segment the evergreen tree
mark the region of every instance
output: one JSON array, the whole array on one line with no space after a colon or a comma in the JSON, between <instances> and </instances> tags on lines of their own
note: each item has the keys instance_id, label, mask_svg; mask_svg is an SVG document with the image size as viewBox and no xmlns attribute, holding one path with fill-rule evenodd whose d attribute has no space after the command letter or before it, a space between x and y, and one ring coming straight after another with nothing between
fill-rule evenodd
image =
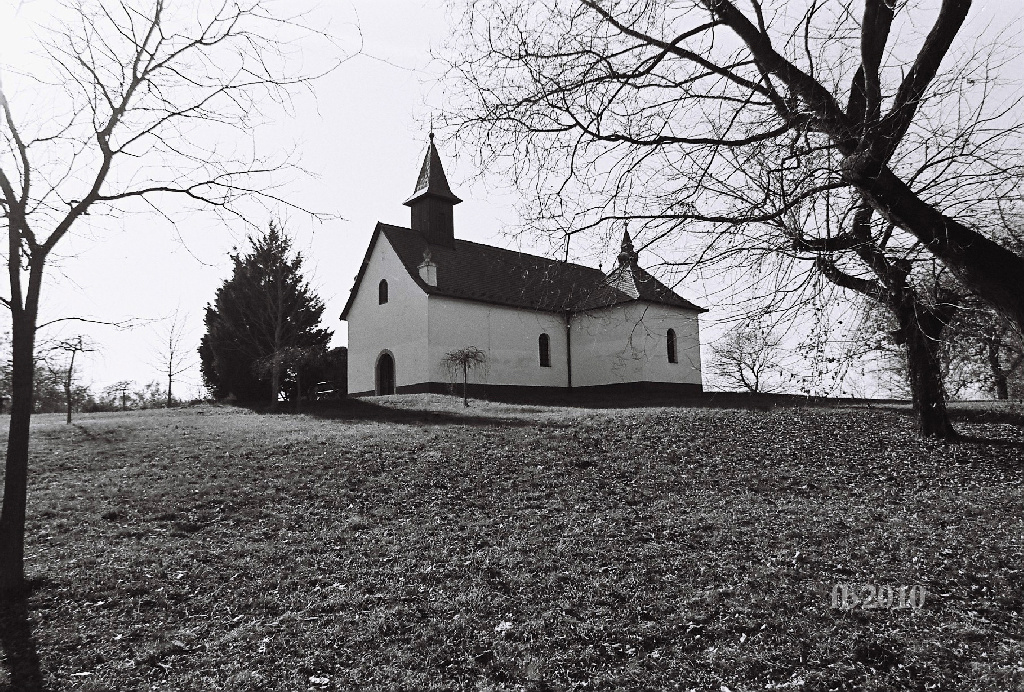
<instances>
[{"instance_id":1,"label":"evergreen tree","mask_svg":"<svg viewBox=\"0 0 1024 692\"><path fill-rule=\"evenodd\" d=\"M246 255L232 254L233 274L218 290L214 302L206 307L205 321L206 329L199 348L202 373L205 383L217 399L232 396L241 401L269 401L275 404L282 389L287 359L275 356L296 349L326 350L333 332L319 327L324 305L306 283L301 271L303 259L300 252L292 256L291 241L280 229L277 223L271 222L267 231L259 237L249 239L251 249ZM280 364L269 369L260 365L268 362Z\"/></svg>"}]
</instances>

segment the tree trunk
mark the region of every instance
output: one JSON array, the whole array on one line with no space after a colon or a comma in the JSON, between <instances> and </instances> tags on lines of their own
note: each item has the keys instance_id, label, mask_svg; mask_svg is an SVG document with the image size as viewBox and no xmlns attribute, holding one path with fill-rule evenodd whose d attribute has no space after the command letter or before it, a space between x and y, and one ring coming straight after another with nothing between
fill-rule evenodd
<instances>
[{"instance_id":1,"label":"tree trunk","mask_svg":"<svg viewBox=\"0 0 1024 692\"><path fill-rule=\"evenodd\" d=\"M468 401L468 366L464 364L463 367L464 375L463 394L464 406L467 407L469 406Z\"/></svg>"},{"instance_id":2,"label":"tree trunk","mask_svg":"<svg viewBox=\"0 0 1024 692\"><path fill-rule=\"evenodd\" d=\"M168 379L167 399L166 404L166 408L172 408L172 389L173 375L169 374Z\"/></svg>"},{"instance_id":3,"label":"tree trunk","mask_svg":"<svg viewBox=\"0 0 1024 692\"><path fill-rule=\"evenodd\" d=\"M856 186L883 216L913 235L956 276L960 282L1024 332L1024 292L1020 288L1021 278L1024 274L1024 258L942 213L924 201L886 167L875 173L870 162L850 158L843 165L844 178Z\"/></svg>"},{"instance_id":4,"label":"tree trunk","mask_svg":"<svg viewBox=\"0 0 1024 692\"><path fill-rule=\"evenodd\" d=\"M300 366L295 368L296 378L296 393L295 412L299 413L301 409L301 399L302 395L301 380L301 370Z\"/></svg>"},{"instance_id":5,"label":"tree trunk","mask_svg":"<svg viewBox=\"0 0 1024 692\"><path fill-rule=\"evenodd\" d=\"M274 360L272 364L272 387L271 410L276 412L280 388L280 380L281 360L283 356L284 338L284 327L286 320L284 313L284 287L282 277L282 268L279 263L276 268L276 279L275 283L276 291L274 306L274 335L273 350L271 356Z\"/></svg>"},{"instance_id":6,"label":"tree trunk","mask_svg":"<svg viewBox=\"0 0 1024 692\"><path fill-rule=\"evenodd\" d=\"M940 354L941 348L941 333L944 326L943 322L919 305L915 309L911 307L903 310L900 319L900 334L904 343L908 368L909 382L914 410L918 417L919 431L923 436L947 440L956 438L956 433L949 419L942 377Z\"/></svg>"},{"instance_id":7,"label":"tree trunk","mask_svg":"<svg viewBox=\"0 0 1024 692\"><path fill-rule=\"evenodd\" d=\"M24 553L30 423L33 404L33 359L36 315L35 305L28 308L12 310L12 399L5 472L3 506L0 512L0 597L9 598L21 592L25 586ZM30 304L35 302L31 296L33 292L30 284Z\"/></svg>"},{"instance_id":8,"label":"tree trunk","mask_svg":"<svg viewBox=\"0 0 1024 692\"><path fill-rule=\"evenodd\" d=\"M73 374L74 363L76 351L72 350L70 362L66 376L64 385L67 411L66 416L66 424L72 424L72 396L71 389Z\"/></svg>"},{"instance_id":9,"label":"tree trunk","mask_svg":"<svg viewBox=\"0 0 1024 692\"><path fill-rule=\"evenodd\" d=\"M1008 392L1008 384L1007 377L1001 372L995 375L995 395L997 400L1005 401L1009 399Z\"/></svg>"},{"instance_id":10,"label":"tree trunk","mask_svg":"<svg viewBox=\"0 0 1024 692\"><path fill-rule=\"evenodd\" d=\"M986 334L984 341L987 360L993 380L995 396L997 400L1008 400L1008 380L1006 372L1002 368L999 357L1000 340L995 334Z\"/></svg>"},{"instance_id":11,"label":"tree trunk","mask_svg":"<svg viewBox=\"0 0 1024 692\"><path fill-rule=\"evenodd\" d=\"M277 359L276 352L274 356L275 361L272 365L271 372L271 385L272 393L270 405L272 411L277 409L280 386L280 366L276 359Z\"/></svg>"}]
</instances>

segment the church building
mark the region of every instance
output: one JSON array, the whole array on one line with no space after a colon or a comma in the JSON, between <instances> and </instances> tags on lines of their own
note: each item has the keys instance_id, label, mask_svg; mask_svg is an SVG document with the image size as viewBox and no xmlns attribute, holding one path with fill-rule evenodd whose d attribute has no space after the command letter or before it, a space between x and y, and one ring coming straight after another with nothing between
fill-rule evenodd
<instances>
[{"instance_id":1,"label":"church building","mask_svg":"<svg viewBox=\"0 0 1024 692\"><path fill-rule=\"evenodd\" d=\"M525 395L570 390L698 393L702 391L698 315L706 311L681 297L640 267L628 232L624 233L617 264L611 272L458 239L454 231L454 207L462 201L451 191L431 135L414 193L405 203L411 210L410 228L377 223L341 318L348 322L348 390L351 396L385 395L397 393L448 392L452 383L462 381L443 364L447 353L470 347L483 351L485 361L469 371L470 391L479 396Z\"/></svg>"}]
</instances>

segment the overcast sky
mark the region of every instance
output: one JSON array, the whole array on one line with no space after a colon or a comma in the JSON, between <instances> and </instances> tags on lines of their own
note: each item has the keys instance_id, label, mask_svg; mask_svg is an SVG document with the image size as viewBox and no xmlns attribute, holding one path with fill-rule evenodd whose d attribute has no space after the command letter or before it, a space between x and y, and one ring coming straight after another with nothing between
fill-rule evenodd
<instances>
[{"instance_id":1,"label":"overcast sky","mask_svg":"<svg viewBox=\"0 0 1024 692\"><path fill-rule=\"evenodd\" d=\"M292 187L290 198L303 207L341 217L321 224L298 212L281 209L287 229L306 258L306 274L328 306L323 321L335 333L333 345L346 345L346 327L339 317L376 221L408 226L410 210L401 203L412 193L427 140L431 110L443 107L443 94L436 84L437 65L432 66L430 51L445 38L449 24L445 2L426 0L358 0L353 3L332 0L321 7L344 48L356 46L355 17L362 37L362 51L316 85L316 99L300 94L295 103L295 118L284 119L260 135L269 146L299 146L303 166L318 176ZM156 353L165 319L177 309L188 319L190 351L196 347L203 331L202 310L230 271L229 251L245 248L247 230L240 222L221 226L201 218L174 228L148 216L128 219L58 246L59 258L44 289L42 322L71 314L112 321L135 317L155 321L126 331L71 323L47 330L45 336L88 333L99 348L83 364L83 382L99 388L124 378L142 383L161 378ZM462 183L470 174L442 144L442 155L452 186L465 201L456 210L456 233L463 239L504 244L499 234L513 216L509 202ZM201 380L198 365L182 377L181 396L193 395Z\"/></svg>"},{"instance_id":2,"label":"overcast sky","mask_svg":"<svg viewBox=\"0 0 1024 692\"><path fill-rule=\"evenodd\" d=\"M306 274L327 304L324 324L335 332L333 345L346 344L346 325L338 319L376 221L408 226L409 212L401 203L411 194L425 147L430 113L445 107L445 93L437 79L441 68L430 57L450 33L452 20L444 0L331 0L320 5L343 46L354 48L361 34L362 51L316 85L316 99L303 95L296 100L294 118L283 119L259 134L271 146L298 146L303 165L318 176L293 187L292 198L301 206L342 217L319 225L300 213L283 210L287 229L307 259ZM188 319L188 348L193 352L203 331L202 310L231 269L227 254L235 247L244 248L247 229L240 223L216 224L203 220L172 227L153 218L128 219L58 246L60 258L44 288L42 321L76 314L102 320L140 319L153 321L128 331L73 325L48 330L42 337L88 333L98 348L84 363L83 383L99 388L124 378L142 383L163 378L156 364L159 336L176 308ZM457 144L439 139L442 159L454 191L466 201L456 208L456 235L464 239L507 246L512 242L501 234L516 222L512 200L467 180L474 174L467 156L457 159ZM1024 4L1017 0L978 1L972 22L1002 26L1020 21ZM197 395L200 380L198 365L181 378L180 396ZM10 53L12 44L4 45L4 5L9 12L18 0L0 0L0 49ZM682 285L679 292L701 303L701 287ZM615 248L609 248L605 266L614 259Z\"/></svg>"}]
</instances>

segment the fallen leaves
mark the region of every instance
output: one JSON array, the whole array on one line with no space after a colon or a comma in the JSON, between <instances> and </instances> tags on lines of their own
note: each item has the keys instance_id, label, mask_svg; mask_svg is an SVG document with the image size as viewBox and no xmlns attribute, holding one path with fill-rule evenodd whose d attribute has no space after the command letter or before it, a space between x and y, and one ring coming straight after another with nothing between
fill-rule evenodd
<instances>
[{"instance_id":1,"label":"fallen leaves","mask_svg":"<svg viewBox=\"0 0 1024 692\"><path fill-rule=\"evenodd\" d=\"M911 421L892 411L800 408L758 412L691 409L598 411L478 404L467 414L438 397L398 398L405 408L401 422L259 415L227 408L116 417L84 416L77 427L49 426L34 442L29 532L33 577L46 576L29 603L33 634L51 687L73 686L83 679L110 689L269 690L322 689L530 690L684 688L707 690L872 688L1010 689L1024 681L1018 650L1006 643L1024 639L1019 614L1024 611L1021 429L1001 423L966 424L971 435L1003 438L1003 445L974 442L939 445L916 438ZM836 583L924 584L937 597L918 613L832 610L828 590Z\"/></svg>"}]
</instances>

